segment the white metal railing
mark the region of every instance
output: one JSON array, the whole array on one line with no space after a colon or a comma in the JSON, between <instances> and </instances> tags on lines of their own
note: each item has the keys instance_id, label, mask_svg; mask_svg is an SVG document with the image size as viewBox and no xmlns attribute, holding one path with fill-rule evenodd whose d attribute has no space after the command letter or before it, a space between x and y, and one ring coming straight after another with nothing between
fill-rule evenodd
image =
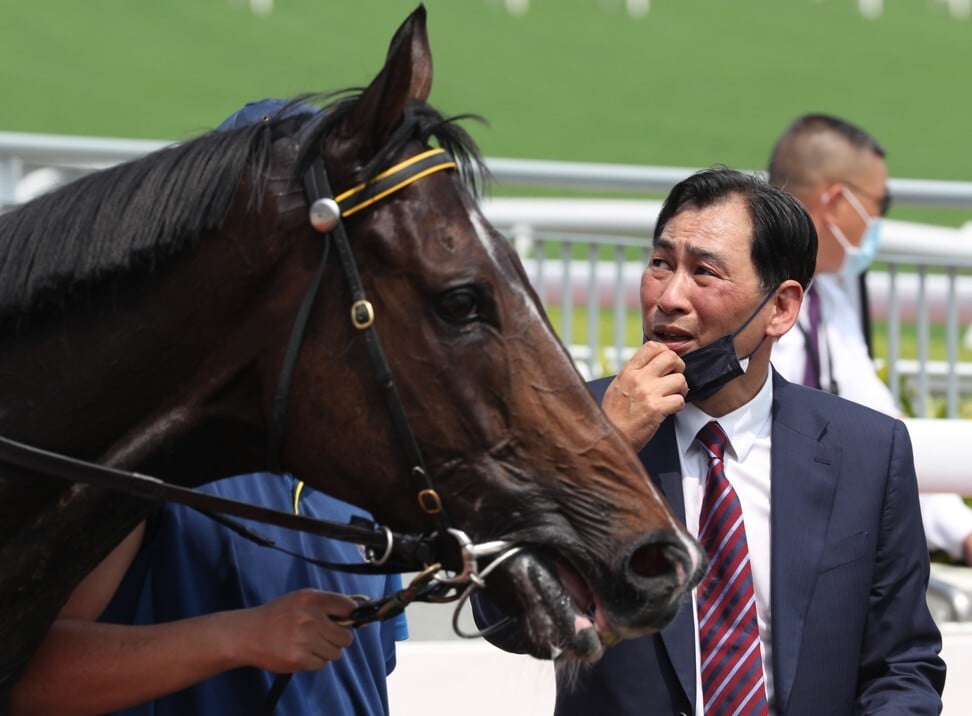
<instances>
[{"instance_id":1,"label":"white metal railing","mask_svg":"<svg viewBox=\"0 0 972 716\"><path fill-rule=\"evenodd\" d=\"M0 132L0 206L12 203L13 189L24 174L35 168L54 166L70 169L94 169L134 158L167 145L170 141L107 138L10 132ZM489 158L486 162L499 185L545 187L579 190L630 192L642 194L664 194L676 183L697 169L684 167L656 167L600 163L513 159L509 158ZM972 208L972 182L892 178L888 186L897 204L963 208Z\"/></svg>"},{"instance_id":2,"label":"white metal railing","mask_svg":"<svg viewBox=\"0 0 972 716\"><path fill-rule=\"evenodd\" d=\"M488 162L491 172L500 184L526 186L541 186L596 191L609 191L664 194L676 183L697 169L682 167L662 167L499 158L491 158ZM926 180L922 179L892 178L889 182L889 189L897 204L943 207L964 208L972 207L972 182Z\"/></svg>"},{"instance_id":3,"label":"white metal railing","mask_svg":"<svg viewBox=\"0 0 972 716\"><path fill-rule=\"evenodd\" d=\"M513 239L545 304L566 316L586 315L586 336L574 336L574 320L560 320L561 337L592 376L614 370L637 343L637 336L624 336L627 313L638 309L638 283L660 202L655 199L525 199L495 198L482 202L488 218ZM972 393L971 367L958 359L972 317L972 223L960 229L887 220L879 259L885 268L869 273L868 284L874 317L887 321L889 350L883 360L893 392L900 401L905 390L919 416L924 415L932 395L944 395L947 416L958 416L961 395ZM169 142L0 132L0 210L55 184L165 146ZM649 194L662 194L695 169L499 158L486 160L499 186L533 186L560 189ZM891 178L889 187L897 203L947 207L972 207L972 182L950 182ZM928 350L932 325L944 326L947 359L931 360ZM901 325L912 324L917 334L918 356L901 356ZM611 315L612 341L602 347L597 328L606 309Z\"/></svg>"},{"instance_id":4,"label":"white metal railing","mask_svg":"<svg viewBox=\"0 0 972 716\"><path fill-rule=\"evenodd\" d=\"M519 250L536 289L548 307L559 307L561 315L576 318L578 312L586 312L587 335L575 337L572 320L562 319L558 328L565 343L571 346L583 370L594 376L614 371L637 343L637 336L624 335L628 314L639 307L638 288L660 204L658 200L497 198L483 201L484 212L496 226L507 233ZM972 394L972 366L959 361L960 345L972 335L967 328L972 322L972 224L959 229L887 219L878 260L883 265L868 274L868 287L873 317L887 322L889 351L881 362L887 366L888 380L897 401L906 396L918 416L925 416L933 394L945 397L945 415L958 417L961 394ZM931 360L928 349L931 325L944 327L947 360ZM912 324L917 334L918 356L901 358L901 324ZM597 328L605 311L610 312L613 334L608 346L602 346Z\"/></svg>"}]
</instances>

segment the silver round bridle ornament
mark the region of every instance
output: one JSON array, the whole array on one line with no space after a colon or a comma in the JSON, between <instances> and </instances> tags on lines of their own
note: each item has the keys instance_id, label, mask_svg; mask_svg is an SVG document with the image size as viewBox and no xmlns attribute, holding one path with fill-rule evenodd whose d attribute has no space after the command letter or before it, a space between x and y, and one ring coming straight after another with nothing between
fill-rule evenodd
<instances>
[{"instance_id":1,"label":"silver round bridle ornament","mask_svg":"<svg viewBox=\"0 0 972 716\"><path fill-rule=\"evenodd\" d=\"M325 233L331 231L337 224L340 219L341 212L339 206L335 200L331 198L323 197L314 201L311 205L309 211L309 220L312 225L318 232Z\"/></svg>"}]
</instances>

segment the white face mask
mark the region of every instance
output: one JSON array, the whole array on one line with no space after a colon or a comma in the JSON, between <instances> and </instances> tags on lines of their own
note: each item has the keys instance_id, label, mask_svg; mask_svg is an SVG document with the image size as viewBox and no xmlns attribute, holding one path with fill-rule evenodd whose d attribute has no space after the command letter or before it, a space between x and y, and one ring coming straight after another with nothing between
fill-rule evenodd
<instances>
[{"instance_id":1,"label":"white face mask","mask_svg":"<svg viewBox=\"0 0 972 716\"><path fill-rule=\"evenodd\" d=\"M855 278L865 271L873 262L880 242L881 218L869 215L855 195L848 189L842 188L841 190L848 202L865 223L865 229L860 246L854 246L847 238L843 231L836 225L828 222L827 227L839 242L844 250L844 259L839 272L849 278Z\"/></svg>"}]
</instances>

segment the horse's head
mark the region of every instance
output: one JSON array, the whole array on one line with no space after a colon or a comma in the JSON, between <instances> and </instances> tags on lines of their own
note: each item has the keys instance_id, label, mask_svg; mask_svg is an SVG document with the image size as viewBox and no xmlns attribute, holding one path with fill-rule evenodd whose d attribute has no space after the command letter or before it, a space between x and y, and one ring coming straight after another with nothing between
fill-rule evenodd
<instances>
[{"instance_id":1,"label":"horse's head","mask_svg":"<svg viewBox=\"0 0 972 716\"><path fill-rule=\"evenodd\" d=\"M699 576L701 554L648 479L638 459L599 410L550 325L513 249L485 220L459 172L437 166L427 174L411 174L387 196L345 212L344 224L366 297L373 308L374 326L398 393L392 399L366 345L370 339L351 323L348 269L332 255L323 276L293 374L281 449L282 465L310 483L369 509L379 521L402 530L433 527L439 497L447 520L477 541L506 539L525 548L490 577L490 593L509 610L521 613L526 647L539 657L565 651L585 659L599 656L602 642L661 628ZM298 176L320 158L336 195L426 152L433 137L466 169L476 163L475 151L465 134L426 105L433 74L422 8L407 20L393 39L384 68L363 93L348 97L275 140L262 216L271 202L281 224L265 228L280 238L281 305L293 306L305 295L326 240L308 224L299 180L291 179L289 190L273 191L274 165L298 164ZM388 404L399 398L435 494L414 473L414 459ZM263 395L270 415L283 356L281 333L271 342Z\"/></svg>"},{"instance_id":2,"label":"horse's head","mask_svg":"<svg viewBox=\"0 0 972 716\"><path fill-rule=\"evenodd\" d=\"M433 75L422 8L395 34L384 68L364 92L343 95L321 114L273 117L254 126L215 133L97 172L0 218L0 435L54 451L187 484L279 465L316 486L368 509L383 523L399 529L461 528L476 543L505 540L521 549L489 575L488 588L500 605L520 614L525 647L540 657L559 651L592 659L605 641L663 627L700 574L701 553L648 480L637 458L601 413L553 332L510 244L491 228L446 153L426 154L435 140L464 171L475 167L478 155L465 133L426 105ZM78 581L148 512L151 504L110 491L46 479L0 464L0 545L7 551L0 572L0 633L8 650L0 659L0 678L22 662ZM327 195L327 182L341 198L349 255L309 222L308 190ZM319 228L328 224L327 211L313 214ZM361 292L348 290L360 272ZM304 314L306 331L292 330Z\"/></svg>"}]
</instances>

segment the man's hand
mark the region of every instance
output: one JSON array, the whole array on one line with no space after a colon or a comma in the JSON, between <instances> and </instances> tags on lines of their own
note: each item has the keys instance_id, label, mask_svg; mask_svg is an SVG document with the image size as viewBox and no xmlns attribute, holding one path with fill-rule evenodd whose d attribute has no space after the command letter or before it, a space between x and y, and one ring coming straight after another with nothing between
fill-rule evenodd
<instances>
[{"instance_id":1,"label":"man's hand","mask_svg":"<svg viewBox=\"0 0 972 716\"><path fill-rule=\"evenodd\" d=\"M227 613L237 623L227 630L241 653L249 654L245 661L255 666L277 673L292 673L300 671L320 669L340 657L343 649L351 645L353 638L352 630L337 625L331 618L348 616L357 606L356 602L344 595L311 589L303 589L285 595L258 607Z\"/></svg>"},{"instance_id":2,"label":"man's hand","mask_svg":"<svg viewBox=\"0 0 972 716\"><path fill-rule=\"evenodd\" d=\"M170 622L141 626L106 623L63 617L56 620L12 691L11 714L56 714L75 716L113 712L175 692L230 669L251 665L281 674L320 669L340 657L353 640L352 631L337 625L332 618L348 616L358 604L344 595L303 588L260 606L230 611L216 612Z\"/></svg>"},{"instance_id":3,"label":"man's hand","mask_svg":"<svg viewBox=\"0 0 972 716\"><path fill-rule=\"evenodd\" d=\"M641 346L608 387L602 401L602 409L635 450L639 450L650 440L666 417L679 411L685 404L684 398L688 389L684 374L684 363L678 355L659 342L649 341Z\"/></svg>"}]
</instances>

